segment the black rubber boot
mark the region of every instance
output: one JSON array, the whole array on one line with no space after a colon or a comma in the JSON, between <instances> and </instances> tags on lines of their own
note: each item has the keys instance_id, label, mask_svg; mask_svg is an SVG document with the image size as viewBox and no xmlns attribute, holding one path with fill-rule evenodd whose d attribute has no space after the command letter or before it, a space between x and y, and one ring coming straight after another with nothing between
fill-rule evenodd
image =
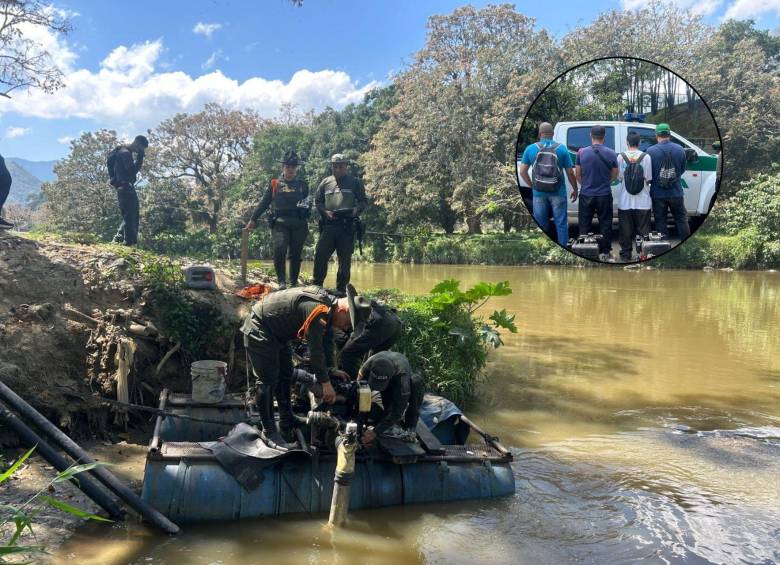
<instances>
[{"instance_id":1,"label":"black rubber boot","mask_svg":"<svg viewBox=\"0 0 780 565\"><path fill-rule=\"evenodd\" d=\"M287 379L279 381L277 388L277 394L276 394L279 411L279 426L282 437L289 442L295 442L295 429L302 426L306 423L306 419L293 414L291 403L291 382Z\"/></svg>"},{"instance_id":2,"label":"black rubber boot","mask_svg":"<svg viewBox=\"0 0 780 565\"><path fill-rule=\"evenodd\" d=\"M273 400L272 389L269 385L261 384L257 388L257 407L259 412L262 428L262 435L263 439L269 447L285 451L289 449L289 445L283 439L278 430L273 417L272 402Z\"/></svg>"}]
</instances>

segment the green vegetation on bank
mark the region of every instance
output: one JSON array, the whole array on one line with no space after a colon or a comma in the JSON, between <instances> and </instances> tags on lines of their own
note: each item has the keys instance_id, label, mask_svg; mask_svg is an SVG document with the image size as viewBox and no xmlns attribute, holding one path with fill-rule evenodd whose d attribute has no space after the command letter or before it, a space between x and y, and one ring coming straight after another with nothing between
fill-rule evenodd
<instances>
[{"instance_id":1,"label":"green vegetation on bank","mask_svg":"<svg viewBox=\"0 0 780 565\"><path fill-rule=\"evenodd\" d=\"M503 344L498 330L503 329L515 333L514 316L509 316L505 310L493 311L487 321L475 313L489 298L512 294L508 282L492 283L482 282L465 291L460 290L458 280L448 279L435 286L427 296L405 296L396 291L380 290L369 293L375 297L383 299L396 309L404 324L404 333L394 348L406 355L415 369L423 376L429 389L444 396L457 403L464 403L472 398L482 377L489 350L496 348Z\"/></svg>"}]
</instances>

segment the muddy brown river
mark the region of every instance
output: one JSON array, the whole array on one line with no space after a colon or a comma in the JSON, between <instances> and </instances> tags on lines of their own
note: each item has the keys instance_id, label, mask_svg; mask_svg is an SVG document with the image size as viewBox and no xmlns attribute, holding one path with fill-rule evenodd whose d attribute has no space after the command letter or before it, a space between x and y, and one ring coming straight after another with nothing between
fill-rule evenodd
<instances>
[{"instance_id":1,"label":"muddy brown river","mask_svg":"<svg viewBox=\"0 0 780 565\"><path fill-rule=\"evenodd\" d=\"M780 556L780 273L625 271L619 268L588 269L395 265L355 265L352 279L358 288L393 287L412 293L426 292L443 278L459 278L464 286L480 281L510 281L514 294L490 302L483 311L504 308L517 315L518 334L504 334L505 345L492 354L479 399L466 412L514 451L517 491L513 498L432 506L415 506L355 512L349 528L332 534L322 528L328 516L300 517L187 527L179 537L162 537L136 524L108 526L88 524L55 555L55 562L84 564L407 563L709 563L775 563Z\"/></svg>"}]
</instances>

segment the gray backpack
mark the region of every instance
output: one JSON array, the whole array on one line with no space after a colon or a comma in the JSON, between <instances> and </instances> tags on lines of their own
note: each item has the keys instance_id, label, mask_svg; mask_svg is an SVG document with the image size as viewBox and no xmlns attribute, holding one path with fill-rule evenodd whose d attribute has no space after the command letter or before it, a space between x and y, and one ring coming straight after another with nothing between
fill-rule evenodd
<instances>
[{"instance_id":1,"label":"gray backpack","mask_svg":"<svg viewBox=\"0 0 780 565\"><path fill-rule=\"evenodd\" d=\"M556 151L560 144L554 142L551 146L546 146L541 142L537 144L539 150L534 160L532 174L533 188L543 192L556 192L560 184L562 173L558 160Z\"/></svg>"}]
</instances>

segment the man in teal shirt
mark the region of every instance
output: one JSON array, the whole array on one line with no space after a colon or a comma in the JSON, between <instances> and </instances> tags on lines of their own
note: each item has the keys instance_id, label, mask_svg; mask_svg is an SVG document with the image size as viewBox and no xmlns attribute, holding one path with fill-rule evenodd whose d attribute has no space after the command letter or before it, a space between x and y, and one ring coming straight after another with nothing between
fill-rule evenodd
<instances>
[{"instance_id":1,"label":"man in teal shirt","mask_svg":"<svg viewBox=\"0 0 780 565\"><path fill-rule=\"evenodd\" d=\"M558 243L563 246L567 246L568 236L567 203L564 170L574 190L571 197L572 202L576 201L578 194L577 184L569 151L564 145L555 143L552 138L553 134L553 127L550 123L544 122L539 127L539 142L528 146L524 151L518 171L522 179L533 188L533 217L542 229L547 233L551 207L556 230ZM529 169L535 162L539 151L544 147L550 147L554 145L559 167L561 171L558 189L554 192L550 192L538 190L528 173Z\"/></svg>"}]
</instances>

